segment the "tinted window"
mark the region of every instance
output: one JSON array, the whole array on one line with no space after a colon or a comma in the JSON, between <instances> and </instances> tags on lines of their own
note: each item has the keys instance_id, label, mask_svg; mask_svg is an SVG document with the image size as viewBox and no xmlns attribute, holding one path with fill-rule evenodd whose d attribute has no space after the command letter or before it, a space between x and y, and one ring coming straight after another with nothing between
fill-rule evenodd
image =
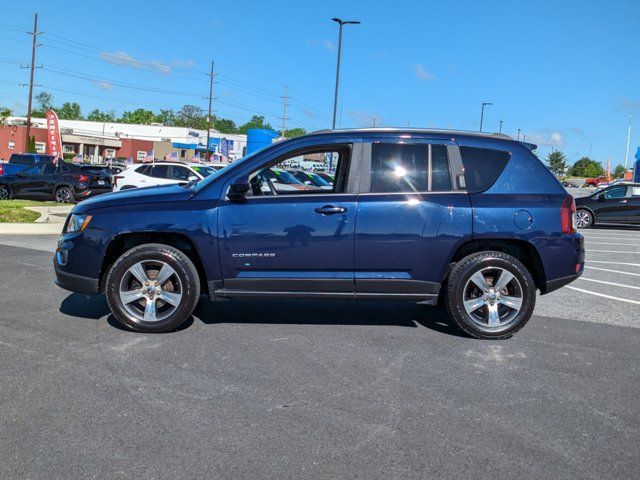
<instances>
[{"instance_id":1,"label":"tinted window","mask_svg":"<svg viewBox=\"0 0 640 480\"><path fill-rule=\"evenodd\" d=\"M35 164L34 157L27 155L23 155L15 154L10 157L10 163L22 165L31 165Z\"/></svg>"},{"instance_id":2,"label":"tinted window","mask_svg":"<svg viewBox=\"0 0 640 480\"><path fill-rule=\"evenodd\" d=\"M605 190L604 194L606 199L615 199L622 198L626 197L627 190L627 186L618 186L620 187L615 187Z\"/></svg>"},{"instance_id":3,"label":"tinted window","mask_svg":"<svg viewBox=\"0 0 640 480\"><path fill-rule=\"evenodd\" d=\"M385 193L393 192L451 191L451 180L446 146L440 145L372 144L371 192Z\"/></svg>"},{"instance_id":4,"label":"tinted window","mask_svg":"<svg viewBox=\"0 0 640 480\"><path fill-rule=\"evenodd\" d=\"M140 174L145 175L150 175L151 165L144 165L139 167L135 169L135 171Z\"/></svg>"},{"instance_id":5,"label":"tinted window","mask_svg":"<svg viewBox=\"0 0 640 480\"><path fill-rule=\"evenodd\" d=\"M34 166L21 170L20 172L22 175L31 176L39 175L41 170L41 166L37 165L38 166Z\"/></svg>"},{"instance_id":6,"label":"tinted window","mask_svg":"<svg viewBox=\"0 0 640 480\"><path fill-rule=\"evenodd\" d=\"M495 182L510 158L510 153L499 150L470 147L460 147L460 151L463 163L466 187L469 192L478 192L486 190Z\"/></svg>"},{"instance_id":7,"label":"tinted window","mask_svg":"<svg viewBox=\"0 0 640 480\"><path fill-rule=\"evenodd\" d=\"M169 166L167 165L154 165L153 167L152 165L150 176L155 178L159 178L166 179L169 177Z\"/></svg>"},{"instance_id":8,"label":"tinted window","mask_svg":"<svg viewBox=\"0 0 640 480\"><path fill-rule=\"evenodd\" d=\"M52 164L46 164L43 169L42 174L45 175L49 175L54 174L56 170L56 166Z\"/></svg>"},{"instance_id":9,"label":"tinted window","mask_svg":"<svg viewBox=\"0 0 640 480\"><path fill-rule=\"evenodd\" d=\"M63 162L59 162L58 165L58 170L57 168L58 173L66 173L70 171L70 169L68 165L67 164Z\"/></svg>"},{"instance_id":10,"label":"tinted window","mask_svg":"<svg viewBox=\"0 0 640 480\"><path fill-rule=\"evenodd\" d=\"M172 170L171 178L174 180L187 181L189 176L191 176L191 174L190 170L184 167L178 166L174 166L173 165Z\"/></svg>"}]
</instances>

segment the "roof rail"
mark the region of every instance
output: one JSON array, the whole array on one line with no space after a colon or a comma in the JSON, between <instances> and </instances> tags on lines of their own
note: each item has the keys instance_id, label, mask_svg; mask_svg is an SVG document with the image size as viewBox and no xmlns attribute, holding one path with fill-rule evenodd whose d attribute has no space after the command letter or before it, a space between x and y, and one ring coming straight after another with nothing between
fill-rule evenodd
<instances>
[{"instance_id":1,"label":"roof rail","mask_svg":"<svg viewBox=\"0 0 640 480\"><path fill-rule=\"evenodd\" d=\"M314 131L309 133L311 135L318 134L341 133L409 133L432 134L452 134L472 136L487 137L508 140L513 140L512 137L503 133L491 133L472 131L449 129L403 128L378 127L376 128L372 127L370 128L331 129L323 129Z\"/></svg>"}]
</instances>

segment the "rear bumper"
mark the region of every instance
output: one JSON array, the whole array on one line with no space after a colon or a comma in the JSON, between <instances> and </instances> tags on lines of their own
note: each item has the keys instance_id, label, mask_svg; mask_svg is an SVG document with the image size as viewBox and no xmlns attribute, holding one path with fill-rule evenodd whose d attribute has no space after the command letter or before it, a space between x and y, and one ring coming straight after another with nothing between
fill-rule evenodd
<instances>
[{"instance_id":1,"label":"rear bumper","mask_svg":"<svg viewBox=\"0 0 640 480\"><path fill-rule=\"evenodd\" d=\"M82 190L76 190L74 193L75 200L78 201L99 195L112 192L111 186L103 186L95 188L89 188Z\"/></svg>"},{"instance_id":2,"label":"rear bumper","mask_svg":"<svg viewBox=\"0 0 640 480\"><path fill-rule=\"evenodd\" d=\"M584 270L585 255L584 244L584 239L581 235L577 234L566 239L569 241L565 249L564 255L556 261L564 266L561 271L566 275L558 276L546 280L546 287L542 293L546 294L556 290L572 282L581 276Z\"/></svg>"}]
</instances>

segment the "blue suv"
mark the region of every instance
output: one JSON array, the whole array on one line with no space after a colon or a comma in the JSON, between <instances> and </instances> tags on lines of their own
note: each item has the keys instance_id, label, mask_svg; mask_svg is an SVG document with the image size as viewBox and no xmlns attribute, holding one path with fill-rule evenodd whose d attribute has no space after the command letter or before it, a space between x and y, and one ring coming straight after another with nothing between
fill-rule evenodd
<instances>
[{"instance_id":1,"label":"blue suv","mask_svg":"<svg viewBox=\"0 0 640 480\"><path fill-rule=\"evenodd\" d=\"M104 292L114 316L125 325L140 332L166 332L176 329L192 314L202 292L212 300L240 298L297 298L410 301L429 305L444 304L452 320L466 333L477 338L507 338L523 327L532 315L538 289L543 295L567 284L582 274L584 263L583 237L574 230L575 201L531 151L536 147L503 135L450 131L403 129L325 130L270 145L195 183L130 190L88 199L75 207L66 222L54 259L57 285L72 291L93 294ZM331 190L284 183L261 172L269 169L308 162L321 163L336 177Z\"/></svg>"}]
</instances>

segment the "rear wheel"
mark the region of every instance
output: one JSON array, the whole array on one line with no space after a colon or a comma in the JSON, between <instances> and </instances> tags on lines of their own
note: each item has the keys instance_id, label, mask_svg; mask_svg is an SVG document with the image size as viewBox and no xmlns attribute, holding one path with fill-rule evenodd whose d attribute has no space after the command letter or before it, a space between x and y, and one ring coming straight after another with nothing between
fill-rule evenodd
<instances>
[{"instance_id":1,"label":"rear wheel","mask_svg":"<svg viewBox=\"0 0 640 480\"><path fill-rule=\"evenodd\" d=\"M11 192L8 186L4 185L0 185L0 200L10 200L11 198Z\"/></svg>"},{"instance_id":2,"label":"rear wheel","mask_svg":"<svg viewBox=\"0 0 640 480\"><path fill-rule=\"evenodd\" d=\"M54 195L55 201L59 203L74 203L74 196L73 192L71 188L66 186L62 186L57 188Z\"/></svg>"},{"instance_id":3,"label":"rear wheel","mask_svg":"<svg viewBox=\"0 0 640 480\"><path fill-rule=\"evenodd\" d=\"M593 215L588 210L582 209L578 209L575 215L577 228L584 229L591 227L593 225L594 221Z\"/></svg>"},{"instance_id":4,"label":"rear wheel","mask_svg":"<svg viewBox=\"0 0 640 480\"><path fill-rule=\"evenodd\" d=\"M505 253L493 251L470 254L455 265L448 279L445 301L448 312L460 329L473 337L487 339L501 339L510 337L527 323L531 316L535 305L535 292L536 288L531 275L524 265L517 259Z\"/></svg>"},{"instance_id":5,"label":"rear wheel","mask_svg":"<svg viewBox=\"0 0 640 480\"><path fill-rule=\"evenodd\" d=\"M110 270L106 283L106 296L112 313L122 324L136 331L151 333L159 333L173 331L185 322L193 311L199 298L200 286L197 270L191 261L183 252L167 245L159 244L146 244L127 251L116 261Z\"/></svg>"}]
</instances>

